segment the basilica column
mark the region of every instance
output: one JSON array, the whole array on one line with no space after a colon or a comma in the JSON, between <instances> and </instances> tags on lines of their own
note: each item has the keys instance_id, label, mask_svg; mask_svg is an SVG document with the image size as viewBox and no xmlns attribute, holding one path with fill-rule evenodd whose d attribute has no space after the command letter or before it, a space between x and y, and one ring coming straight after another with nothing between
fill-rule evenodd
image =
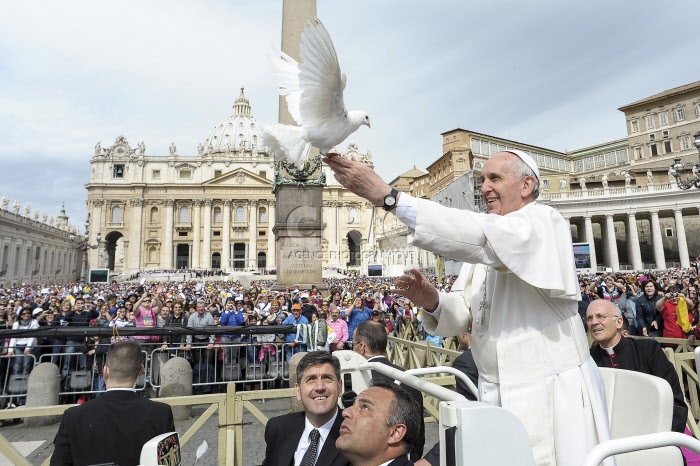
<instances>
[{"instance_id":1,"label":"basilica column","mask_svg":"<svg viewBox=\"0 0 700 466\"><path fill-rule=\"evenodd\" d=\"M681 209L674 209L674 215L675 221L678 246L681 268L689 268L690 266L689 255L685 231L683 218Z\"/></svg>"},{"instance_id":2,"label":"basilica column","mask_svg":"<svg viewBox=\"0 0 700 466\"><path fill-rule=\"evenodd\" d=\"M606 214L606 246L608 249L609 266L612 267L613 271L619 271L620 268L617 247L616 237L614 229L614 222L612 214Z\"/></svg>"},{"instance_id":3,"label":"basilica column","mask_svg":"<svg viewBox=\"0 0 700 466\"><path fill-rule=\"evenodd\" d=\"M166 211L165 221L163 249L164 259L162 266L165 269L173 269L173 245L174 223L174 200L170 199L163 200ZM116 256L115 261L116 263Z\"/></svg>"},{"instance_id":4,"label":"basilica column","mask_svg":"<svg viewBox=\"0 0 700 466\"><path fill-rule=\"evenodd\" d=\"M89 240L90 244L96 244L97 240L96 237L98 233L102 233L102 239L104 242L107 232L102 232L102 228L101 215L102 207L105 203L103 199L95 199L91 201L92 208L90 212L90 236ZM97 249L90 249L88 252L88 266L92 268L103 267L99 259L105 247L104 243L99 245ZM55 269L49 273L54 274Z\"/></svg>"},{"instance_id":5,"label":"basilica column","mask_svg":"<svg viewBox=\"0 0 700 466\"><path fill-rule=\"evenodd\" d=\"M132 211L132 223L130 227L131 238L130 242L131 246L129 255L127 271L131 273L140 270L140 260L142 253L142 247L143 243L142 238L142 234L143 230L142 225L144 199L130 199L130 203Z\"/></svg>"},{"instance_id":6,"label":"basilica column","mask_svg":"<svg viewBox=\"0 0 700 466\"><path fill-rule=\"evenodd\" d=\"M666 269L664 250L659 221L658 210L654 210L656 211L651 211L651 224L653 244L654 254L657 269Z\"/></svg>"},{"instance_id":7,"label":"basilica column","mask_svg":"<svg viewBox=\"0 0 700 466\"><path fill-rule=\"evenodd\" d=\"M365 211L365 220L362 226L367 235L366 237L367 241L367 250L374 249L374 239L375 235L371 233L373 232L374 225L372 225L372 221L374 217L374 211L375 205L369 202L364 203Z\"/></svg>"},{"instance_id":8,"label":"basilica column","mask_svg":"<svg viewBox=\"0 0 700 466\"><path fill-rule=\"evenodd\" d=\"M628 215L628 223L627 227L628 237L628 256L633 269L639 271L643 269L639 239L636 221L636 216L634 212L630 212Z\"/></svg>"},{"instance_id":9,"label":"basilica column","mask_svg":"<svg viewBox=\"0 0 700 466\"><path fill-rule=\"evenodd\" d=\"M203 257L201 268L205 269L211 269L211 229L212 199L204 199L204 221L202 253Z\"/></svg>"},{"instance_id":10,"label":"basilica column","mask_svg":"<svg viewBox=\"0 0 700 466\"><path fill-rule=\"evenodd\" d=\"M586 214L583 218L584 227L586 234L586 242L590 245L591 249L591 270L595 271L598 270L598 261L595 256L595 241L593 237L593 225L591 222L591 216Z\"/></svg>"},{"instance_id":11,"label":"basilica column","mask_svg":"<svg viewBox=\"0 0 700 466\"><path fill-rule=\"evenodd\" d=\"M325 209L326 215L327 232L328 236L327 251L328 249L328 265L335 266L338 262L339 253L336 240L337 236L337 223L336 223L338 203L337 201L330 201Z\"/></svg>"},{"instance_id":12,"label":"basilica column","mask_svg":"<svg viewBox=\"0 0 700 466\"><path fill-rule=\"evenodd\" d=\"M252 268L257 269L257 234L258 236L257 227L257 217L258 213L257 204L257 200L250 200L248 204L250 209L250 226L249 230L250 234L249 243L249 263Z\"/></svg>"},{"instance_id":13,"label":"basilica column","mask_svg":"<svg viewBox=\"0 0 700 466\"><path fill-rule=\"evenodd\" d=\"M231 207L232 201L226 198L223 202L223 229L221 255L221 264L222 270L227 271L231 270L230 258L230 245L231 223Z\"/></svg>"},{"instance_id":14,"label":"basilica column","mask_svg":"<svg viewBox=\"0 0 700 466\"><path fill-rule=\"evenodd\" d=\"M276 269L276 263L275 238L273 230L275 222L275 200L268 200L268 228L267 235L268 239L267 254L267 258L266 269Z\"/></svg>"},{"instance_id":15,"label":"basilica column","mask_svg":"<svg viewBox=\"0 0 700 466\"><path fill-rule=\"evenodd\" d=\"M192 261L192 268L196 269L200 269L201 259L201 209L202 201L198 199L194 199L193 202L194 208L193 231L193 238Z\"/></svg>"}]
</instances>

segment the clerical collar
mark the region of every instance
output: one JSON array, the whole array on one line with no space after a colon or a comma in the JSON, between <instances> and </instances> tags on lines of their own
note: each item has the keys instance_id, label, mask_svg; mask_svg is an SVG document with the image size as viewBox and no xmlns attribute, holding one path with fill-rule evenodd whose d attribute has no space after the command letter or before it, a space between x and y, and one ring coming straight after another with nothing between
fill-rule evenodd
<instances>
[{"instance_id":1,"label":"clerical collar","mask_svg":"<svg viewBox=\"0 0 700 466\"><path fill-rule=\"evenodd\" d=\"M601 348L606 351L608 355L614 355L615 353L615 348L622 342L623 338L623 336L618 334L619 338L617 342L612 346L608 348L605 347L601 345Z\"/></svg>"}]
</instances>

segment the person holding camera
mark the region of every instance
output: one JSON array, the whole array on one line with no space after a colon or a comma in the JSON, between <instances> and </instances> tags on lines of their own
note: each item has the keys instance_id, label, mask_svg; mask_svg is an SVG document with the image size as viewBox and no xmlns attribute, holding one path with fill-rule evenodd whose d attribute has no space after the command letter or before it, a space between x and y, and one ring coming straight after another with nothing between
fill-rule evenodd
<instances>
[{"instance_id":1,"label":"person holding camera","mask_svg":"<svg viewBox=\"0 0 700 466\"><path fill-rule=\"evenodd\" d=\"M687 338L693 323L693 316L688 310L694 308L694 303L682 293L680 293L677 287L671 286L668 290L656 303L657 310L661 313L663 320L663 338Z\"/></svg>"}]
</instances>

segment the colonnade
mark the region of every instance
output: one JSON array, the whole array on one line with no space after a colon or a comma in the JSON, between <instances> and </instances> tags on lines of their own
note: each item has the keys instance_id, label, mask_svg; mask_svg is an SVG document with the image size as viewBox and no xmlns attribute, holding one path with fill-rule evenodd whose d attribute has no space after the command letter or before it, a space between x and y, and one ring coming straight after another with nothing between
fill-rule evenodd
<instances>
[{"instance_id":1,"label":"colonnade","mask_svg":"<svg viewBox=\"0 0 700 466\"><path fill-rule=\"evenodd\" d=\"M700 213L697 208L685 208L676 207L672 208L647 209L640 211L635 211L629 208L627 212L614 212L586 213L580 216L563 214L571 224L575 226L578 234L574 234L574 240L589 243L591 248L591 269L596 270L608 267L616 271L625 268L635 270L643 270L649 268L664 269L671 266L666 257L666 251L660 218L673 218L672 236L676 239L670 245L677 247L679 265L683 268L690 268L690 255L686 232L686 226L684 216L696 215ZM639 223L649 221L649 228L644 231L643 236L646 243L646 233L649 231L653 254L653 262L643 262ZM600 240L604 249L603 254L604 259L603 263L598 263L596 256L596 237L594 237L594 227L596 223L600 224ZM624 240L627 248L627 263L622 268L618 248L618 240ZM623 236L616 231L615 222L621 222L624 226L625 232ZM669 239L665 243L669 247Z\"/></svg>"}]
</instances>

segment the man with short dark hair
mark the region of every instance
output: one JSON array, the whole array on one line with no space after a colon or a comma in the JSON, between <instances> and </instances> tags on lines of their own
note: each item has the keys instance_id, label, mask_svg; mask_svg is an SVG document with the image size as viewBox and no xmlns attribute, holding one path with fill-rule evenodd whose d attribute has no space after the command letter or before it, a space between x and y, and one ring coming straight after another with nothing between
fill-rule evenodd
<instances>
[{"instance_id":1,"label":"man with short dark hair","mask_svg":"<svg viewBox=\"0 0 700 466\"><path fill-rule=\"evenodd\" d=\"M107 464L134 465L138 464L143 444L154 437L166 433L175 431L172 412L169 405L138 397L134 387L137 379L144 369L140 347L137 342L123 341L112 345L107 353L103 374L107 390L104 395L81 405L66 410L54 441L55 449L50 462L51 466L68 465Z\"/></svg>"},{"instance_id":2,"label":"man with short dark hair","mask_svg":"<svg viewBox=\"0 0 700 466\"><path fill-rule=\"evenodd\" d=\"M403 371L404 369L390 362L385 356L387 345L387 335L385 329L380 322L366 321L359 324L354 332L353 345L353 350L361 355L370 362L378 362ZM411 443L412 447L410 457L412 461L417 461L422 458L425 441L425 429L423 416L421 416L419 433L415 441ZM423 402L423 398L421 392L413 387L403 386L403 387L420 407L422 414ZM377 371L372 371L372 381L381 379L393 382L393 379Z\"/></svg>"},{"instance_id":3,"label":"man with short dark hair","mask_svg":"<svg viewBox=\"0 0 700 466\"><path fill-rule=\"evenodd\" d=\"M415 464L407 457L413 445L418 439L422 417L422 409L402 387L386 380L373 380L370 387L359 394L352 406L343 411L344 420L341 426L340 436L336 442L336 447L351 461L353 466L409 466Z\"/></svg>"},{"instance_id":4,"label":"man with short dark hair","mask_svg":"<svg viewBox=\"0 0 700 466\"><path fill-rule=\"evenodd\" d=\"M70 336L66 338L65 353L67 354L62 358L61 379L62 383L66 383L69 372L73 370L78 370L82 371L86 370L86 355L81 353L85 345L85 337L77 336ZM84 327L88 327L91 320L99 317L99 311L92 309L87 309L84 297L79 297L74 300L72 310L62 317L62 321L71 327L79 326ZM74 356L70 355L77 354Z\"/></svg>"},{"instance_id":5,"label":"man with short dark hair","mask_svg":"<svg viewBox=\"0 0 700 466\"><path fill-rule=\"evenodd\" d=\"M340 361L325 351L314 351L304 355L297 366L296 389L297 399L304 407L304 412L286 414L269 420L265 430L266 452L263 466L346 466L351 464L337 449L335 445L343 418L337 404L341 388Z\"/></svg>"}]
</instances>

